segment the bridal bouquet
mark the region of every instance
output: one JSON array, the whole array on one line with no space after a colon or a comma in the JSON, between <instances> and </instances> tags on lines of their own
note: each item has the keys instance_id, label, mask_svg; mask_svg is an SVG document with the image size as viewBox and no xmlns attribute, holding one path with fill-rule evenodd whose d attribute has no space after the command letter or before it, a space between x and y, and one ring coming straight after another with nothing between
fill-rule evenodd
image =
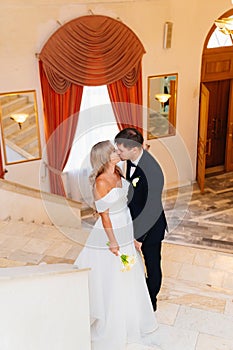
<instances>
[{"instance_id":1,"label":"bridal bouquet","mask_svg":"<svg viewBox=\"0 0 233 350\"><path fill-rule=\"evenodd\" d=\"M120 270L123 272L130 271L133 266L136 262L136 259L134 255L130 255L122 254L119 250L118 255L120 258L121 262L123 266L124 267ZM107 242L106 245L109 246L109 242Z\"/></svg>"},{"instance_id":2,"label":"bridal bouquet","mask_svg":"<svg viewBox=\"0 0 233 350\"><path fill-rule=\"evenodd\" d=\"M136 260L135 256L132 255L132 256L127 255L123 254L122 255L119 251L119 254L118 254L121 260L121 262L123 266L124 267L120 270L123 272L125 272L131 270L131 269L136 262Z\"/></svg>"}]
</instances>

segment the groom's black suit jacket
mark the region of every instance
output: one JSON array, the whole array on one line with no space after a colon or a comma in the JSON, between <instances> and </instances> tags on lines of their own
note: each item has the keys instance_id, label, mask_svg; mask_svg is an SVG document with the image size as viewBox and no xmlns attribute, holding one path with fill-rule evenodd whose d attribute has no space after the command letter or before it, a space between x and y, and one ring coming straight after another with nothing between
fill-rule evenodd
<instances>
[{"instance_id":1,"label":"groom's black suit jacket","mask_svg":"<svg viewBox=\"0 0 233 350\"><path fill-rule=\"evenodd\" d=\"M127 161L126 177L131 183L128 195L128 204L133 221L135 239L141 241L148 240L152 243L162 242L164 236L165 230L167 227L167 223L162 203L162 194L164 183L164 177L160 166L156 160L144 149L143 153L135 170L131 178L130 175L130 170L129 161Z\"/></svg>"}]
</instances>

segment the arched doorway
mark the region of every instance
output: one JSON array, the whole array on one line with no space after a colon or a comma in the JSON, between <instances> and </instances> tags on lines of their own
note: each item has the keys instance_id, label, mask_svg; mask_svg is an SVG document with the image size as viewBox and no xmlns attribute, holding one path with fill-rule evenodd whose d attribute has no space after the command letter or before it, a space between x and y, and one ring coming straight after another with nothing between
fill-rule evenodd
<instances>
[{"instance_id":1,"label":"arched doorway","mask_svg":"<svg viewBox=\"0 0 233 350\"><path fill-rule=\"evenodd\" d=\"M206 174L233 171L233 140L232 136L233 130L233 42L231 37L221 33L222 39L227 38L221 43L221 38L213 38L216 33L216 27L214 23L206 38L204 45L202 59L201 79L200 100L199 123L197 171L197 179L201 192L204 192L204 183ZM221 16L221 18L233 16L233 9ZM218 43L217 47L210 47L209 43L215 39Z\"/></svg>"}]
</instances>

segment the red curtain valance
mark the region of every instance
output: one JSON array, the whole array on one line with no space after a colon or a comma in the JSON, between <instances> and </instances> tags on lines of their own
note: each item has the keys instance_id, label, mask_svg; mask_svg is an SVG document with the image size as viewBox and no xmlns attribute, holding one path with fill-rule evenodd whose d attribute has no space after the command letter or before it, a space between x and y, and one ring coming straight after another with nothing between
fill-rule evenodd
<instances>
[{"instance_id":1,"label":"red curtain valance","mask_svg":"<svg viewBox=\"0 0 233 350\"><path fill-rule=\"evenodd\" d=\"M43 69L52 88L58 93L64 93L69 87L71 83L83 86L93 86L110 84L121 79L126 87L132 87L137 81L140 71L141 60L145 50L141 42L132 30L121 22L112 18L101 15L90 15L74 19L61 27L53 34L44 46L39 56L43 64Z\"/></svg>"}]
</instances>

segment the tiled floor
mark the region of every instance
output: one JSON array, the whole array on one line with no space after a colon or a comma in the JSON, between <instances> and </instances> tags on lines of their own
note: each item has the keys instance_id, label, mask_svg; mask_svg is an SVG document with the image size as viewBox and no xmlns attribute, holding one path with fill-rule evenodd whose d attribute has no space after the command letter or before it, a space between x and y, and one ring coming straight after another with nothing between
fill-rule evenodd
<instances>
[{"instance_id":1,"label":"tiled floor","mask_svg":"<svg viewBox=\"0 0 233 350\"><path fill-rule=\"evenodd\" d=\"M233 172L207 178L205 182L205 193L201 194L197 185L189 186L180 188L178 194L177 190L172 190L165 192L165 207L171 229L165 238L169 242L176 242L201 246L212 248L219 250L232 252L233 246Z\"/></svg>"},{"instance_id":2,"label":"tiled floor","mask_svg":"<svg viewBox=\"0 0 233 350\"><path fill-rule=\"evenodd\" d=\"M163 268L164 274L163 285L159 298L158 319L160 326L158 332L158 339L163 350L233 350L233 339L232 335L233 325L233 255L227 253L215 251L165 243L164 247L163 262Z\"/></svg>"},{"instance_id":3,"label":"tiled floor","mask_svg":"<svg viewBox=\"0 0 233 350\"><path fill-rule=\"evenodd\" d=\"M157 332L158 342L162 350L233 350L233 256L232 252L233 242L233 178L232 173L206 179L206 191L202 196L196 184L191 191L190 187L179 189L179 200L177 200L177 190L172 190L165 192L165 207L171 229L164 242L162 251L163 283L159 298L157 315L160 327ZM33 223L15 222L11 221L0 221L0 267L26 265L30 264L67 262L72 264L82 248L79 242L84 245L88 232L81 230L66 230L64 234L53 226L39 225Z\"/></svg>"}]
</instances>

